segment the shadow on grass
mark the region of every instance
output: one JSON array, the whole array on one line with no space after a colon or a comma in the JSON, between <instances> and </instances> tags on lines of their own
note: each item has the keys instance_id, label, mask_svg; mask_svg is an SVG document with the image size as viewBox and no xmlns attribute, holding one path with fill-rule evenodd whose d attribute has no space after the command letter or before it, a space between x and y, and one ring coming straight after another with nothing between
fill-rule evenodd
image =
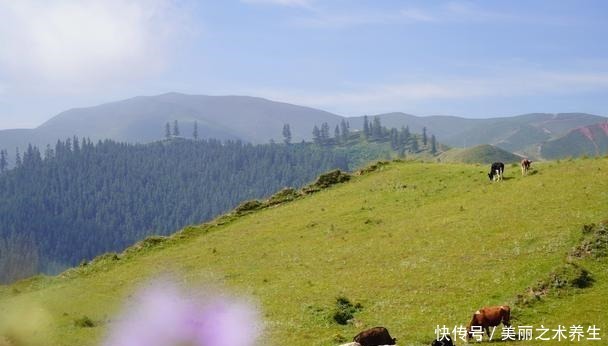
<instances>
[{"instance_id":1,"label":"shadow on grass","mask_svg":"<svg viewBox=\"0 0 608 346\"><path fill-rule=\"evenodd\" d=\"M503 176L503 181L506 181L514 179L514 177ZM500 183L500 181L496 182L497 181L490 180L490 183Z\"/></svg>"}]
</instances>

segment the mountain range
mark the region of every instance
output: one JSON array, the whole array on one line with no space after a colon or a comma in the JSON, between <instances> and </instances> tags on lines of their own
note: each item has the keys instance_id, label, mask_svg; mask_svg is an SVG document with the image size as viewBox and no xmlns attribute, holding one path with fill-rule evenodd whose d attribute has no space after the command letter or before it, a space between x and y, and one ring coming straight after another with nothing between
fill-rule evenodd
<instances>
[{"instance_id":1,"label":"mountain range","mask_svg":"<svg viewBox=\"0 0 608 346\"><path fill-rule=\"evenodd\" d=\"M365 116L345 117L318 109L246 96L213 96L168 93L154 96L141 96L91 107L70 109L55 116L37 128L0 130L0 148L8 150L12 156L16 147L23 150L29 143L43 147L71 136L88 137L92 140L109 139L134 143L145 143L164 138L166 123L178 122L181 136L192 137L194 122L198 123L198 130L200 138L237 139L254 143L266 143L270 140L281 140L284 123L290 125L293 141L310 140L313 126L328 123L332 129L345 118L353 129L362 129ZM420 133L425 126L429 133L435 134L439 142L455 147L469 147L481 144L491 144L511 152L535 158L557 158L574 155L600 155L608 152L608 132L601 130L607 128L608 117L582 113L536 113L507 117L476 119L442 115L421 117L404 113L386 113L368 116L369 120L377 115L384 126L393 127L409 126L412 132ZM570 145L580 149L570 150Z\"/></svg>"}]
</instances>

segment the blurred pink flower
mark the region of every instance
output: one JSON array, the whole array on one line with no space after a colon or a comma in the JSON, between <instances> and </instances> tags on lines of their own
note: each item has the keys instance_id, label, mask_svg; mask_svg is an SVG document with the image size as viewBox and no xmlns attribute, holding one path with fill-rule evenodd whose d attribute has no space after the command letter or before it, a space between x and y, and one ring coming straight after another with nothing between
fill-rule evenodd
<instances>
[{"instance_id":1,"label":"blurred pink flower","mask_svg":"<svg viewBox=\"0 0 608 346\"><path fill-rule=\"evenodd\" d=\"M184 295L175 285L155 283L152 287L141 292L136 298L133 306L128 309L119 320L112 323L109 336L103 346L179 346L185 345L192 346L249 346L254 345L261 332L261 325L258 312L254 307L236 299L212 296L200 301Z\"/></svg>"}]
</instances>

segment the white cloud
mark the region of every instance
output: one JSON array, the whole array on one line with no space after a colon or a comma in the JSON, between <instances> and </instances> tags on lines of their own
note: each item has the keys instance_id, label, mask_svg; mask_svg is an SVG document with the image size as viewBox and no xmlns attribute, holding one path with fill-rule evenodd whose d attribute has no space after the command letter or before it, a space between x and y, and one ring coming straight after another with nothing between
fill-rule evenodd
<instances>
[{"instance_id":1,"label":"white cloud","mask_svg":"<svg viewBox=\"0 0 608 346\"><path fill-rule=\"evenodd\" d=\"M181 23L185 18L183 11L170 0L121 0L87 1L68 0L62 1L0 0L0 41L2 45L0 52L0 73L7 75L11 84L45 84L45 88L74 89L98 87L107 83L114 84L141 78L160 70L166 62L169 41L180 33L183 27Z\"/></svg>"},{"instance_id":2,"label":"white cloud","mask_svg":"<svg viewBox=\"0 0 608 346\"><path fill-rule=\"evenodd\" d=\"M357 11L356 7L348 7L330 6L305 0L241 0L245 2L304 5L312 11L291 21L297 25L314 28L343 28L362 25L379 24L410 23L421 23L450 24L496 22L528 23L554 25L568 25L576 23L572 18L563 17L541 13L530 13L495 11L468 1L450 1L445 3L414 7L396 7L392 9L378 9L374 7L369 8L361 7Z\"/></svg>"},{"instance_id":3,"label":"white cloud","mask_svg":"<svg viewBox=\"0 0 608 346\"><path fill-rule=\"evenodd\" d=\"M431 14L424 11L420 9L412 8L408 8L410 9L402 9L400 12L400 18L405 19L409 19L409 20L425 22L433 21L437 20L437 18Z\"/></svg>"},{"instance_id":4,"label":"white cloud","mask_svg":"<svg viewBox=\"0 0 608 346\"><path fill-rule=\"evenodd\" d=\"M404 22L435 22L437 18L421 9L413 8L407 8L391 11L366 10L337 12L325 9L315 8L313 14L294 19L292 22L300 26L315 28L342 28L362 25L379 24L384 24Z\"/></svg>"},{"instance_id":5,"label":"white cloud","mask_svg":"<svg viewBox=\"0 0 608 346\"><path fill-rule=\"evenodd\" d=\"M312 0L241 0L242 3L255 4L273 5L305 8L310 11L306 15L292 20L292 22L300 26L322 28L328 27L337 28L369 24L377 24L394 22L398 21L421 22L428 22L436 19L428 12L420 8L405 8L389 11L369 9L361 10L345 10L341 7L337 9L330 6L324 6L319 2Z\"/></svg>"},{"instance_id":6,"label":"white cloud","mask_svg":"<svg viewBox=\"0 0 608 346\"><path fill-rule=\"evenodd\" d=\"M241 2L245 3L254 4L277 5L281 6L302 7L311 7L312 5L312 1L310 0L241 0Z\"/></svg>"}]
</instances>

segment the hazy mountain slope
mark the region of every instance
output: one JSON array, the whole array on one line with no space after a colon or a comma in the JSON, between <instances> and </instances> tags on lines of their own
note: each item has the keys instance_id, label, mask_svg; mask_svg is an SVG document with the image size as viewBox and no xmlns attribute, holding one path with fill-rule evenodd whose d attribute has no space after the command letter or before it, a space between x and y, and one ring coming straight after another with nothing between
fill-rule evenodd
<instances>
[{"instance_id":1,"label":"hazy mountain slope","mask_svg":"<svg viewBox=\"0 0 608 346\"><path fill-rule=\"evenodd\" d=\"M579 113L568 113L552 114L538 113L517 116L491 119L486 119L478 124L464 131L458 132L442 140L447 144L462 145L465 141L467 145L486 144L492 144L509 151L516 152L520 151L530 146L559 136L577 127L593 124L606 120L606 118L594 115Z\"/></svg>"},{"instance_id":2,"label":"hazy mountain slope","mask_svg":"<svg viewBox=\"0 0 608 346\"><path fill-rule=\"evenodd\" d=\"M421 132L424 126L430 133L435 134L440 142L456 147L468 147L483 144L491 144L512 152L519 152L529 147L560 136L576 128L593 124L606 120L605 117L581 113L562 113L558 114L538 113L515 116L483 119L472 119L450 116L437 116L419 117L402 113L389 113L378 115L384 125L391 127L409 126L414 132ZM348 118L353 128L363 128L363 117ZM370 121L374 116L369 116Z\"/></svg>"},{"instance_id":3,"label":"hazy mountain slope","mask_svg":"<svg viewBox=\"0 0 608 346\"><path fill-rule=\"evenodd\" d=\"M41 134L37 134L34 129L10 129L6 130L0 130L0 149L4 149L7 150L10 156L14 156L16 147L18 147L22 150L27 147L28 143L36 144L40 142L42 143L46 143L46 141L50 141L50 139Z\"/></svg>"},{"instance_id":4,"label":"hazy mountain slope","mask_svg":"<svg viewBox=\"0 0 608 346\"><path fill-rule=\"evenodd\" d=\"M216 123L206 121L196 110L179 103L165 101L163 95L156 97L137 97L132 99L105 104L93 107L73 109L61 113L40 126L36 130L46 133L54 133L60 138L76 135L81 137L104 138L110 138L121 141L140 142L147 142L163 138L166 122L173 124L173 120L178 120L182 135L190 137L194 120L200 120L199 129L201 136L207 134L220 139L237 139L228 129L224 129Z\"/></svg>"},{"instance_id":5,"label":"hazy mountain slope","mask_svg":"<svg viewBox=\"0 0 608 346\"><path fill-rule=\"evenodd\" d=\"M295 142L310 137L311 123L328 122L335 125L340 120L339 116L315 109L246 96L218 96L188 95L176 93L168 93L156 96L139 97L89 108L71 110L60 114L46 123L40 126L41 130L62 132L64 127L72 123L71 132L84 134L103 133L106 137L124 140L142 142L163 138L165 123L178 120L181 126L181 134L186 137L191 137L193 121L198 121L200 136L221 139L240 139L253 142L268 142L269 138L281 139L283 124L290 123Z\"/></svg>"},{"instance_id":6,"label":"hazy mountain slope","mask_svg":"<svg viewBox=\"0 0 608 346\"><path fill-rule=\"evenodd\" d=\"M519 156L492 145L481 145L470 148L463 149L461 148L453 148L443 153L438 157L441 162L479 163L490 164L497 161L507 163L512 163L519 162L522 158Z\"/></svg>"},{"instance_id":7,"label":"hazy mountain slope","mask_svg":"<svg viewBox=\"0 0 608 346\"><path fill-rule=\"evenodd\" d=\"M583 127L573 130L561 137L543 143L540 148L540 153L543 158L552 159L571 157L576 157L584 155L593 156L608 154L608 122L601 123Z\"/></svg>"},{"instance_id":8,"label":"hazy mountain slope","mask_svg":"<svg viewBox=\"0 0 608 346\"><path fill-rule=\"evenodd\" d=\"M448 138L454 135L455 131L461 131L484 121L483 119L470 119L452 116L433 116L423 117L402 113L388 113L368 116L369 121L372 121L373 117L377 116L381 119L383 126L399 128L403 126L409 126L411 132L421 133L425 126L429 132L435 134L439 139ZM347 118L352 128L363 129L364 116L353 117ZM448 145L454 145L452 142Z\"/></svg>"},{"instance_id":9,"label":"hazy mountain slope","mask_svg":"<svg viewBox=\"0 0 608 346\"><path fill-rule=\"evenodd\" d=\"M150 142L164 137L166 123L178 120L181 136L192 137L194 121L198 121L199 137L221 139L240 139L244 141L256 143L266 143L272 138L281 140L283 125L289 123L294 142L310 138L312 127L327 121L333 128L342 117L321 110L246 96L218 96L188 95L176 93L168 93L155 96L142 96L92 107L72 109L59 114L35 129L27 130L0 130L0 148L8 149L11 156L16 146L23 148L29 143L41 146L76 135L80 137L89 137L93 140L102 139L111 139L130 142Z\"/></svg>"},{"instance_id":10,"label":"hazy mountain slope","mask_svg":"<svg viewBox=\"0 0 608 346\"><path fill-rule=\"evenodd\" d=\"M351 181L294 201L241 216L227 216L210 225L191 227L167 241L149 241L117 257L108 256L55 277L33 279L0 289L0 334L20 328L22 340L30 345L98 345L110 325L115 322L123 300L129 300L135 289L151 278L162 275L196 290L201 285L218 285L239 293L252 295L260 304L268 331L260 345L338 345L364 328L379 325L386 326L402 345L429 345L437 325L453 326L466 324L474 311L485 305L512 304L514 325L556 328L560 324L599 324L604 331L607 279L606 258L581 263L596 280L590 288L578 289L560 298L548 296L526 310L514 305L517 296L564 264L566 254L579 241L581 225L606 219L605 193L608 189L608 159L538 164L536 174L522 178L518 173L506 173L512 178L500 183L491 183L477 165L452 164L392 163L372 173L353 177ZM336 325L331 318L335 300L340 294L362 304L364 310L355 314L356 322L345 326ZM90 328L77 327L74 320L89 316L96 326ZM556 341L542 341L549 346L564 344ZM581 341L578 345L597 345L592 341ZM18 319L27 315L28 325ZM525 341L509 345L526 346Z\"/></svg>"}]
</instances>

